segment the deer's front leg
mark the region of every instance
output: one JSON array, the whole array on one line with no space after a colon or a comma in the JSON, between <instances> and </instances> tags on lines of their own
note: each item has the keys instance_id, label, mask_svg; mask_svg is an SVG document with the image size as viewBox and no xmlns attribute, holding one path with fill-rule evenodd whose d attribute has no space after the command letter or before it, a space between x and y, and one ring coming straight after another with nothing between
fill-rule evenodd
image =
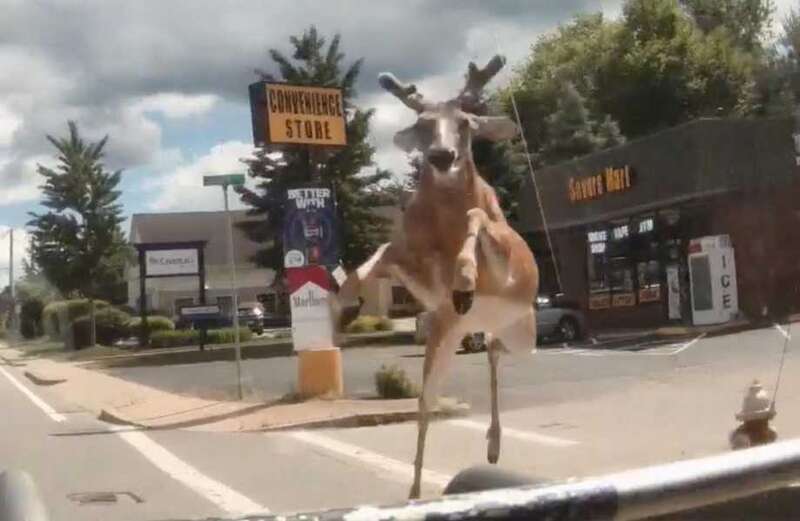
<instances>
[{"instance_id":1,"label":"deer's front leg","mask_svg":"<svg viewBox=\"0 0 800 521\"><path fill-rule=\"evenodd\" d=\"M467 234L461 250L456 259L455 272L453 286L453 302L456 312L463 315L468 312L472 305L477 278L477 244L478 236L488 218L484 210L476 207L467 212Z\"/></svg>"}]
</instances>

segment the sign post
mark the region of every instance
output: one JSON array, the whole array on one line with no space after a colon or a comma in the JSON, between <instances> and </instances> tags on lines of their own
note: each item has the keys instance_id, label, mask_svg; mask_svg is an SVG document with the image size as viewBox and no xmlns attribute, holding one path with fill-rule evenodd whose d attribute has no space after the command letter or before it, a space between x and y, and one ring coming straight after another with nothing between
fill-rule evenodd
<instances>
[{"instance_id":1,"label":"sign post","mask_svg":"<svg viewBox=\"0 0 800 521\"><path fill-rule=\"evenodd\" d=\"M339 265L339 255L334 190L324 184L318 166L326 149L346 146L346 125L342 89L294 85L263 81L249 85L254 145L304 146L308 149L311 167L307 178L314 184L287 189L283 231L284 263L290 294L293 342L298 355L298 391L304 396L341 395L343 391L341 353L333 340L333 324L329 302L331 271Z\"/></svg>"},{"instance_id":2,"label":"sign post","mask_svg":"<svg viewBox=\"0 0 800 521\"><path fill-rule=\"evenodd\" d=\"M241 374L241 351L239 325L239 316L238 289L233 240L232 221L229 209L228 194L228 185L243 186L245 179L244 174L230 174L228 175L206 176L203 177L204 186L222 186L224 197L224 206L227 222L228 248L228 253L231 278L233 309L233 322L235 341L235 350L237 381L237 392L239 400L243 399L242 381Z\"/></svg>"}]
</instances>

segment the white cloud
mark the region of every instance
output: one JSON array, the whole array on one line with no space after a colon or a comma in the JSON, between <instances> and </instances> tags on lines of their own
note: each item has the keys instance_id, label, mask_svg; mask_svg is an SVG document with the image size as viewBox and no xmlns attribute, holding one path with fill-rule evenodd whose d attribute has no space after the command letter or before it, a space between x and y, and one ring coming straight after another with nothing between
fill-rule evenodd
<instances>
[{"instance_id":1,"label":"white cloud","mask_svg":"<svg viewBox=\"0 0 800 521\"><path fill-rule=\"evenodd\" d=\"M22 123L22 118L13 112L7 107L0 103L0 148L10 145L15 131L19 128Z\"/></svg>"},{"instance_id":2,"label":"white cloud","mask_svg":"<svg viewBox=\"0 0 800 521\"><path fill-rule=\"evenodd\" d=\"M22 228L14 228L14 279L17 280L23 276L22 261L28 256L28 250L29 234ZM0 226L0 288L5 287L9 279L9 266L10 240L9 227L5 226Z\"/></svg>"},{"instance_id":3,"label":"white cloud","mask_svg":"<svg viewBox=\"0 0 800 521\"><path fill-rule=\"evenodd\" d=\"M175 119L204 114L211 110L219 100L218 96L209 94L203 95L188 95L172 92L170 93L161 93L145 96L139 99L132 104L131 109L135 112L155 112L163 114L166 118Z\"/></svg>"},{"instance_id":4,"label":"white cloud","mask_svg":"<svg viewBox=\"0 0 800 521\"><path fill-rule=\"evenodd\" d=\"M208 153L178 167L173 172L165 174L150 183L148 189L156 196L149 208L155 211L174 211L217 210L223 208L223 200L220 187L203 187L203 176L245 172L245 167L239 160L251 156L253 151L253 145L239 141L228 141L213 146ZM231 192L228 197L232 208L243 208L237 195ZM248 186L252 183L248 177Z\"/></svg>"}]
</instances>

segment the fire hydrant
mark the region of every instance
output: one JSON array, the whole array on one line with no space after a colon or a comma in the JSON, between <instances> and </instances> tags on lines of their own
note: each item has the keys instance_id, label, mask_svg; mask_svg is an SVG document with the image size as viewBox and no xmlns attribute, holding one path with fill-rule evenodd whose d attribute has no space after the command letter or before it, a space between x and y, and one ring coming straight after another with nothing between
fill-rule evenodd
<instances>
[{"instance_id":1,"label":"fire hydrant","mask_svg":"<svg viewBox=\"0 0 800 521\"><path fill-rule=\"evenodd\" d=\"M741 412L736 413L736 419L743 423L732 432L729 439L732 449L741 449L774 442L777 437L776 432L769 426L769 422L776 414L774 403L763 388L759 381L755 380L748 389L743 400Z\"/></svg>"}]
</instances>

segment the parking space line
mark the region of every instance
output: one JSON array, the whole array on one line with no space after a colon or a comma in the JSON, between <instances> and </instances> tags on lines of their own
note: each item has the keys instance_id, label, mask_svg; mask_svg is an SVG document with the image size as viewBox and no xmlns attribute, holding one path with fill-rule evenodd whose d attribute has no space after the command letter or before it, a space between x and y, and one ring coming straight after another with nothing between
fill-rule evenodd
<instances>
[{"instance_id":1,"label":"parking space line","mask_svg":"<svg viewBox=\"0 0 800 521\"><path fill-rule=\"evenodd\" d=\"M108 429L114 432L143 456L156 467L175 480L181 483L213 503L228 514L238 516L252 514L269 513L268 509L224 484L209 477L181 459L148 436L143 432L124 427L112 427Z\"/></svg>"},{"instance_id":2,"label":"parking space line","mask_svg":"<svg viewBox=\"0 0 800 521\"><path fill-rule=\"evenodd\" d=\"M502 427L502 435L520 440L553 447L568 447L577 445L580 443L573 440L565 439L507 427ZM489 428L488 423L467 419L451 419L444 422L451 425L463 427L484 432Z\"/></svg>"},{"instance_id":3,"label":"parking space line","mask_svg":"<svg viewBox=\"0 0 800 521\"><path fill-rule=\"evenodd\" d=\"M413 477L413 465L390 458L355 445L338 440L328 436L308 431L295 431L285 434L293 439L312 445L332 453L341 455L360 462L385 472L382 476L390 476L396 480L405 483L410 484ZM440 488L445 488L452 478L452 476L423 468L422 475L422 481Z\"/></svg>"},{"instance_id":4,"label":"parking space line","mask_svg":"<svg viewBox=\"0 0 800 521\"><path fill-rule=\"evenodd\" d=\"M706 336L707 333L703 332L695 338L679 347L671 354L676 355L682 352L691 347L696 343Z\"/></svg>"},{"instance_id":5,"label":"parking space line","mask_svg":"<svg viewBox=\"0 0 800 521\"><path fill-rule=\"evenodd\" d=\"M55 422L63 422L67 419L65 416L55 411L50 405L45 402L19 381L8 371L0 367L0 372L21 392L35 405L46 414Z\"/></svg>"},{"instance_id":6,"label":"parking space line","mask_svg":"<svg viewBox=\"0 0 800 521\"><path fill-rule=\"evenodd\" d=\"M773 324L774 327L785 339L790 340L791 336L788 330L784 328L780 325L776 323Z\"/></svg>"}]
</instances>

